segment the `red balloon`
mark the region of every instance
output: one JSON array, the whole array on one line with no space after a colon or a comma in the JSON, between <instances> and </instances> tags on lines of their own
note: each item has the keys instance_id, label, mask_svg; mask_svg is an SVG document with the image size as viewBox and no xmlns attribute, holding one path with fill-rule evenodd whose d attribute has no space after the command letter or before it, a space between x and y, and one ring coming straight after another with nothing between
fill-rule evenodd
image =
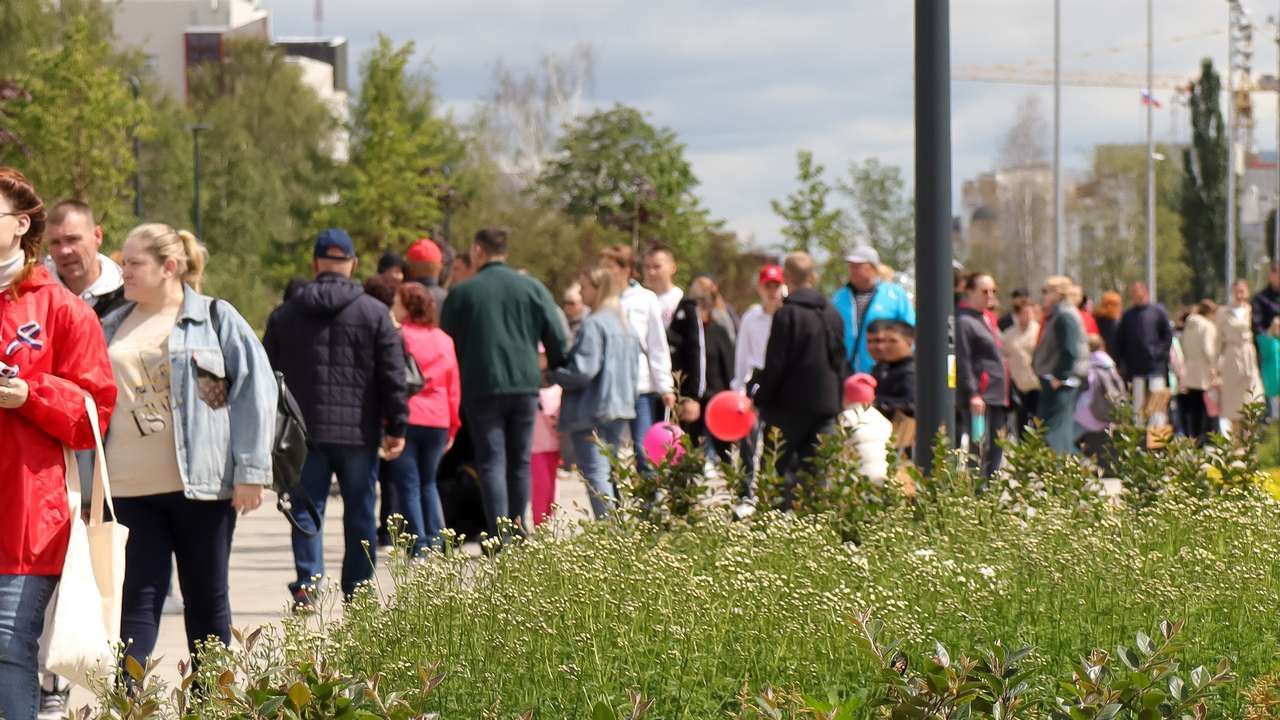
<instances>
[{"instance_id":1,"label":"red balloon","mask_svg":"<svg viewBox=\"0 0 1280 720\"><path fill-rule=\"evenodd\" d=\"M752 402L744 393L736 391L724 391L717 394L708 402L705 412L705 423L708 431L716 438L725 442L735 442L744 438L749 434L756 424L757 414Z\"/></svg>"}]
</instances>

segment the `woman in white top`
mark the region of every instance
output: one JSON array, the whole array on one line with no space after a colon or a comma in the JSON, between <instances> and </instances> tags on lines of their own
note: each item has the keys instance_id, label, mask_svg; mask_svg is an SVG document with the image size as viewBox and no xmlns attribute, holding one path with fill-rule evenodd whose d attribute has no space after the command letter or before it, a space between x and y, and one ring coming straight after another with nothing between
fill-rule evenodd
<instances>
[{"instance_id":1,"label":"woman in white top","mask_svg":"<svg viewBox=\"0 0 1280 720\"><path fill-rule=\"evenodd\" d=\"M1261 379L1251 327L1251 310L1249 286L1246 280L1237 280L1232 287L1232 305L1219 309L1216 324L1218 336L1218 380L1221 389L1220 416L1223 422L1223 430L1229 432L1231 424L1239 419L1243 407L1247 404L1261 401L1263 396Z\"/></svg>"},{"instance_id":2,"label":"woman in white top","mask_svg":"<svg viewBox=\"0 0 1280 720\"><path fill-rule=\"evenodd\" d=\"M1217 311L1216 305L1212 300L1206 299L1201 301L1185 320L1180 344L1183 351L1183 368L1179 406L1183 415L1184 428L1188 436L1202 441L1212 429L1206 402L1206 393L1214 388L1218 379L1218 332L1213 319Z\"/></svg>"}]
</instances>

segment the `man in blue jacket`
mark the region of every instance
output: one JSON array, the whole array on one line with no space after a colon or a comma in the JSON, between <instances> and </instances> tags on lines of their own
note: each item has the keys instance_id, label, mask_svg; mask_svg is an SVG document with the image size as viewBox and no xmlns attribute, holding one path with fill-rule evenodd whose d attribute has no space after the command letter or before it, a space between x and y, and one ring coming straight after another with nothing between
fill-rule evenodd
<instances>
[{"instance_id":1,"label":"man in blue jacket","mask_svg":"<svg viewBox=\"0 0 1280 720\"><path fill-rule=\"evenodd\" d=\"M866 329L876 320L898 321L915 327L915 310L904 289L897 284L881 281L879 273L879 256L874 248L864 245L855 248L846 258L849 269L849 282L834 294L833 304L843 320L846 355L854 373L870 373L876 363L867 350Z\"/></svg>"}]
</instances>

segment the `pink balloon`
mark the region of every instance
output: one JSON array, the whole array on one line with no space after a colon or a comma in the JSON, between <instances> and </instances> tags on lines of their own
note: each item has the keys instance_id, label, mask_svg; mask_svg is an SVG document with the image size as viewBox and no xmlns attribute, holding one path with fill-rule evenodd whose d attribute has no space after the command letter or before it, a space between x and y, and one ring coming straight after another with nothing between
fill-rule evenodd
<instances>
[{"instance_id":1,"label":"pink balloon","mask_svg":"<svg viewBox=\"0 0 1280 720\"><path fill-rule=\"evenodd\" d=\"M651 427L645 434L642 444L646 456L650 462L656 465L679 461L685 453L684 447L680 441L684 434L679 426L668 422L659 422Z\"/></svg>"},{"instance_id":2,"label":"pink balloon","mask_svg":"<svg viewBox=\"0 0 1280 720\"><path fill-rule=\"evenodd\" d=\"M742 392L726 390L715 395L707 404L705 422L707 429L715 438L725 442L736 442L746 437L755 426L757 417L752 401Z\"/></svg>"}]
</instances>

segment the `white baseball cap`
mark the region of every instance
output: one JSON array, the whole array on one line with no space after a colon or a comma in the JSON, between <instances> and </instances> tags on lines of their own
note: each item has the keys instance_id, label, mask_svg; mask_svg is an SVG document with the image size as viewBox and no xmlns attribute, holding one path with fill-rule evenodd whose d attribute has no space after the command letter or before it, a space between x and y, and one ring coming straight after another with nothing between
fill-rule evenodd
<instances>
[{"instance_id":1,"label":"white baseball cap","mask_svg":"<svg viewBox=\"0 0 1280 720\"><path fill-rule=\"evenodd\" d=\"M853 263L879 265L880 263L879 255L875 249L867 245L863 245L854 248L845 258L846 262Z\"/></svg>"}]
</instances>

